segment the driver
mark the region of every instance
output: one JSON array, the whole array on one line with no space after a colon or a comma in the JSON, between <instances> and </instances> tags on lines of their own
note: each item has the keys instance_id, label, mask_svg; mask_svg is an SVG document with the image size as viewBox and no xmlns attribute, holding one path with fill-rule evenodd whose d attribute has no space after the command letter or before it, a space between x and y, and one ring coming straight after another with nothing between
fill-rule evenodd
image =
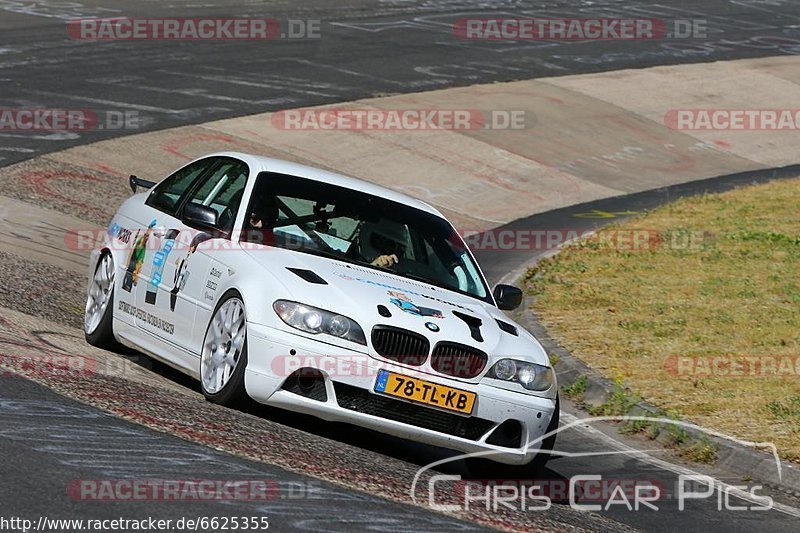
<instances>
[{"instance_id":1,"label":"driver","mask_svg":"<svg viewBox=\"0 0 800 533\"><path fill-rule=\"evenodd\" d=\"M398 263L404 254L407 242L405 226L393 221L382 220L377 222L362 222L359 234L359 250L361 257L372 265L388 269Z\"/></svg>"},{"instance_id":2,"label":"driver","mask_svg":"<svg viewBox=\"0 0 800 533\"><path fill-rule=\"evenodd\" d=\"M274 196L272 197L260 198L256 197L252 203L250 212L245 222L245 231L244 240L253 243L267 245L275 245L274 229L277 223L279 213L279 209Z\"/></svg>"},{"instance_id":3,"label":"driver","mask_svg":"<svg viewBox=\"0 0 800 533\"><path fill-rule=\"evenodd\" d=\"M249 215L248 221L248 225L253 228L259 229L270 228L274 228L278 219L279 211L277 203L274 197L270 197L255 202Z\"/></svg>"}]
</instances>

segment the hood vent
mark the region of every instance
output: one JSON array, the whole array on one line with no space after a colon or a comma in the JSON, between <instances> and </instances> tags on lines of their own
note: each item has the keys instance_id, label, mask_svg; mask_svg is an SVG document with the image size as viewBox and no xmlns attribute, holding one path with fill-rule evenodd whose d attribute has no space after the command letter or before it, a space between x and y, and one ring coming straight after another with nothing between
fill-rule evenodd
<instances>
[{"instance_id":1,"label":"hood vent","mask_svg":"<svg viewBox=\"0 0 800 533\"><path fill-rule=\"evenodd\" d=\"M483 339L480 330L482 324L482 320L476 317L457 311L453 311L453 314L458 318L465 322L468 326L470 330L471 335L474 340L478 342L483 342Z\"/></svg>"},{"instance_id":2,"label":"hood vent","mask_svg":"<svg viewBox=\"0 0 800 533\"><path fill-rule=\"evenodd\" d=\"M498 319L495 319L498 325L501 330L514 336L518 336L518 332L517 328L513 325L509 323L502 321Z\"/></svg>"},{"instance_id":3,"label":"hood vent","mask_svg":"<svg viewBox=\"0 0 800 533\"><path fill-rule=\"evenodd\" d=\"M314 272L309 270L296 268L286 267L286 269L308 282L313 284L328 285L327 281L322 278Z\"/></svg>"}]
</instances>

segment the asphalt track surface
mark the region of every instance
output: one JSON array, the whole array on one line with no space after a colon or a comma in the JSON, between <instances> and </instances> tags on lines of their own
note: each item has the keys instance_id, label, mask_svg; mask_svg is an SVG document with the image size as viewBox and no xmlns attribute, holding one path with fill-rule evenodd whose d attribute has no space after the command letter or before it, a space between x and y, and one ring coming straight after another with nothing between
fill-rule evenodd
<instances>
[{"instance_id":1,"label":"asphalt track surface","mask_svg":"<svg viewBox=\"0 0 800 533\"><path fill-rule=\"evenodd\" d=\"M303 2L206 2L189 10L176 2L150 1L29 2L0 0L0 105L11 108L88 108L98 111L137 111L143 122L138 130L37 133L0 133L0 166L46 153L117 136L278 109L344 101L380 94L421 91L460 85L668 64L800 53L800 8L794 0L746 1L665 1L657 3L624 1L464 2ZM240 510L225 502L187 505L74 502L64 490L70 480L121 477L213 477L223 471L226 478L255 476L304 483L311 479L262 464L246 461L131 424L58 396L29 381L6 377L0 387L2 472L1 515L112 518L123 512L127 517L248 514L263 510L254 504ZM707 38L677 41L521 43L464 42L454 38L451 23L464 16L634 16L709 20ZM321 21L321 39L275 41L270 43L86 42L68 39L64 21L73 17L144 16L148 17L263 16ZM360 493L321 483L321 498L278 498L265 510L278 530L455 530L472 526L441 515L397 505ZM789 531L799 518L776 511L754 513L718 511L716 498L679 512L671 499L660 512L631 512L619 507L600 514L621 524L652 531L723 529L731 531ZM566 478L578 474L597 474L616 479L654 479L672 487L678 474L647 457L612 455L562 458L551 462L543 477ZM445 452L359 431L343 435L324 424L289 417L280 423L360 446L378 464L387 456L422 466ZM596 432L564 433L558 443L559 450L573 452L607 452L611 446L602 427ZM595 208L622 213L652 205L681 192L672 189L580 207L581 212ZM479 258L490 278L497 279L520 268L531 256L500 253ZM535 222L563 228L591 226L609 219L575 222L576 208L539 215ZM581 514L558 513L564 524L582 525ZM123 435L124 448L113 448L114 435ZM531 227L530 218L510 224ZM80 433L91 425L97 434ZM790 498L775 492L776 499Z\"/></svg>"},{"instance_id":2,"label":"asphalt track surface","mask_svg":"<svg viewBox=\"0 0 800 533\"><path fill-rule=\"evenodd\" d=\"M16 516L34 520L41 516L53 519L77 518L108 519L120 518L139 519L150 517L177 522L181 519L204 517L268 517L270 530L330 530L332 522L341 530L363 530L371 527L386 531L401 529L432 531L478 531L484 528L418 509L342 488L261 463L245 460L133 424L57 395L43 387L17 377L4 378L0 401L0 447L3 457L3 483L0 489L0 510L5 518ZM252 501L230 500L191 501L177 504L169 499L140 501L108 502L83 500L76 480L130 479L249 481L263 483L265 498L254 491Z\"/></svg>"},{"instance_id":3,"label":"asphalt track surface","mask_svg":"<svg viewBox=\"0 0 800 533\"><path fill-rule=\"evenodd\" d=\"M621 0L465 1L350 0L331 2L326 0L245 2L209 0L191 8L182 7L185 2L153 0L126 2L119 0L87 0L83 2L0 0L0 92L4 107L83 109L138 112L141 123L136 131L146 131L280 109L352 100L375 95L423 91L455 86L661 65L800 53L800 6L793 0L665 0L658 2ZM461 17L644 17L667 21L704 19L707 33L703 38L625 41L545 42L468 41L456 38L451 24ZM286 34L289 19L320 22L320 39L284 39L262 42L240 41L114 41L92 42L68 38L65 21L77 17L270 17L277 20ZM23 134L4 133L0 166L71 146L134 132L107 128L102 131Z\"/></svg>"}]
</instances>

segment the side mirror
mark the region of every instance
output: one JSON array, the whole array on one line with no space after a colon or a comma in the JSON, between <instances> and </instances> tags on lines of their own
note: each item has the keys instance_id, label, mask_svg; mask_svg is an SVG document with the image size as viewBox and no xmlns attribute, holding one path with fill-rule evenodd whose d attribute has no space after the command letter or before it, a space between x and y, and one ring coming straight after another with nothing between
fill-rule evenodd
<instances>
[{"instance_id":1,"label":"side mirror","mask_svg":"<svg viewBox=\"0 0 800 533\"><path fill-rule=\"evenodd\" d=\"M216 210L210 207L195 203L187 203L184 208L182 220L186 225L200 229L217 229L218 218L218 214Z\"/></svg>"},{"instance_id":2,"label":"side mirror","mask_svg":"<svg viewBox=\"0 0 800 533\"><path fill-rule=\"evenodd\" d=\"M522 290L516 287L508 285L500 284L494 287L493 295L497 303L499 309L504 310L513 310L520 306L522 302L523 296Z\"/></svg>"}]
</instances>

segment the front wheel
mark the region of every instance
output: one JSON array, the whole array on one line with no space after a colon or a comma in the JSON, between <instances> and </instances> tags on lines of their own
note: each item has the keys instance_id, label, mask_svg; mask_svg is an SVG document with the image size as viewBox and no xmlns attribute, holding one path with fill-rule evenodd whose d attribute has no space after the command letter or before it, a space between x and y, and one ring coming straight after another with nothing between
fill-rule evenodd
<instances>
[{"instance_id":1,"label":"front wheel","mask_svg":"<svg viewBox=\"0 0 800 533\"><path fill-rule=\"evenodd\" d=\"M247 398L244 383L244 374L247 363L246 318L244 305L238 294L231 291L221 299L208 326L201 355L200 372L202 392L208 401L231 407L240 403Z\"/></svg>"},{"instance_id":2,"label":"front wheel","mask_svg":"<svg viewBox=\"0 0 800 533\"><path fill-rule=\"evenodd\" d=\"M116 347L117 343L114 337L113 328L113 310L115 271L113 256L108 252L103 252L96 266L94 275L90 283L87 296L84 319L84 330L86 341L91 345L105 349L112 349Z\"/></svg>"}]
</instances>

